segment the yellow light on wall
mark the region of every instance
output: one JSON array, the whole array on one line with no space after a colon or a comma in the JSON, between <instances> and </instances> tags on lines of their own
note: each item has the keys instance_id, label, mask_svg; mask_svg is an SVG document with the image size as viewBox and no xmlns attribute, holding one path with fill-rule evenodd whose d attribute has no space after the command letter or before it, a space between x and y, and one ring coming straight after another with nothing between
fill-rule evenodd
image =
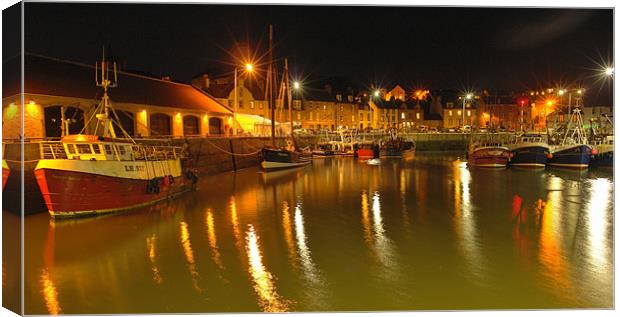
<instances>
[{"instance_id":1,"label":"yellow light on wall","mask_svg":"<svg viewBox=\"0 0 620 317\"><path fill-rule=\"evenodd\" d=\"M6 108L4 117L7 119L13 119L16 115L18 111L18 107L13 103L12 103Z\"/></svg>"},{"instance_id":2,"label":"yellow light on wall","mask_svg":"<svg viewBox=\"0 0 620 317\"><path fill-rule=\"evenodd\" d=\"M175 117L177 122L180 122L181 120L181 113L179 112L177 112Z\"/></svg>"},{"instance_id":3,"label":"yellow light on wall","mask_svg":"<svg viewBox=\"0 0 620 317\"><path fill-rule=\"evenodd\" d=\"M29 105L34 105L37 103L35 101L31 100L29 101Z\"/></svg>"},{"instance_id":4,"label":"yellow light on wall","mask_svg":"<svg viewBox=\"0 0 620 317\"><path fill-rule=\"evenodd\" d=\"M203 115L203 121L206 121L204 122L208 121L208 115L204 114L206 115Z\"/></svg>"},{"instance_id":5,"label":"yellow light on wall","mask_svg":"<svg viewBox=\"0 0 620 317\"><path fill-rule=\"evenodd\" d=\"M27 114L30 116L36 116L40 115L40 112L38 107L37 104L32 101L26 106L26 108Z\"/></svg>"},{"instance_id":6,"label":"yellow light on wall","mask_svg":"<svg viewBox=\"0 0 620 317\"><path fill-rule=\"evenodd\" d=\"M456 113L459 115L461 115L462 112L460 110Z\"/></svg>"}]
</instances>

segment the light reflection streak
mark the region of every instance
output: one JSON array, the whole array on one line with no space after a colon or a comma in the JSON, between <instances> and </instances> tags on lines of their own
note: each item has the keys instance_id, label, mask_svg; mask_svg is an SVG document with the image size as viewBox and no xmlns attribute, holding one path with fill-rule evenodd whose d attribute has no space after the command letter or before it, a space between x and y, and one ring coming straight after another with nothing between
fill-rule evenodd
<instances>
[{"instance_id":1,"label":"light reflection streak","mask_svg":"<svg viewBox=\"0 0 620 317\"><path fill-rule=\"evenodd\" d=\"M231 196L229 204L231 212L231 219L233 231L235 242L236 247L241 251L243 247L242 242L242 236L238 218L235 197Z\"/></svg>"},{"instance_id":2,"label":"light reflection streak","mask_svg":"<svg viewBox=\"0 0 620 317\"><path fill-rule=\"evenodd\" d=\"M563 255L560 238L563 236L561 224L561 214L564 209L562 203L564 194L563 190L564 186L562 178L557 177L549 177L549 183L550 187L548 190L547 199L542 216L541 225L539 255L538 257L543 269L542 272L551 282L545 282L545 286L561 298L569 298L574 299L575 296L573 286L569 278L569 272L564 253Z\"/></svg>"},{"instance_id":3,"label":"light reflection streak","mask_svg":"<svg viewBox=\"0 0 620 317\"><path fill-rule=\"evenodd\" d=\"M57 315L63 312L58 300L58 293L55 285L47 269L43 269L40 279L42 290L43 295L47 309L49 314L53 315Z\"/></svg>"},{"instance_id":4,"label":"light reflection streak","mask_svg":"<svg viewBox=\"0 0 620 317\"><path fill-rule=\"evenodd\" d=\"M586 254L593 271L602 276L609 276L610 265L608 256L610 253L609 244L607 240L610 223L608 217L608 209L611 204L611 200L612 184L607 178L598 178L590 182L590 198L587 205L585 218L586 222L585 226L586 228L587 250Z\"/></svg>"},{"instance_id":5,"label":"light reflection streak","mask_svg":"<svg viewBox=\"0 0 620 317\"><path fill-rule=\"evenodd\" d=\"M392 249L391 242L386 236L381 213L381 206L380 195L377 191L373 193L372 202L373 224L375 244L374 242L374 248L379 260L383 266L388 267L392 266L393 253ZM390 271L385 273L394 273Z\"/></svg>"},{"instance_id":6,"label":"light reflection streak","mask_svg":"<svg viewBox=\"0 0 620 317\"><path fill-rule=\"evenodd\" d=\"M295 248L295 242L293 238L291 219L289 211L290 208L287 201L283 201L282 206L282 217L284 233L285 242L286 242L290 260L294 267L296 267L297 263Z\"/></svg>"},{"instance_id":7,"label":"light reflection streak","mask_svg":"<svg viewBox=\"0 0 620 317\"><path fill-rule=\"evenodd\" d=\"M151 266L151 268L153 275L153 279L157 284L161 284L163 281L156 262L157 257L156 250L156 236L157 235L153 234L152 235L146 238L146 242L148 250L148 255Z\"/></svg>"},{"instance_id":8,"label":"light reflection streak","mask_svg":"<svg viewBox=\"0 0 620 317\"><path fill-rule=\"evenodd\" d=\"M298 203L295 207L295 217L294 215L296 239L301 262L304 272L309 280L315 283L318 282L318 278L315 265L311 257L310 251L306 243L306 236L304 228L304 222L303 217L301 213L301 207Z\"/></svg>"},{"instance_id":9,"label":"light reflection streak","mask_svg":"<svg viewBox=\"0 0 620 317\"><path fill-rule=\"evenodd\" d=\"M362 218L362 222L364 230L364 238L365 242L369 245L371 245L373 241L371 223L370 225L369 210L368 193L364 190L361 195Z\"/></svg>"},{"instance_id":10,"label":"light reflection streak","mask_svg":"<svg viewBox=\"0 0 620 317\"><path fill-rule=\"evenodd\" d=\"M198 275L195 263L193 250L191 246L190 237L188 230L188 226L186 222L181 222L180 224L181 234L180 238L190 273L193 283L194 289L198 291L203 291L198 285L198 280L197 282Z\"/></svg>"},{"instance_id":11,"label":"light reflection streak","mask_svg":"<svg viewBox=\"0 0 620 317\"><path fill-rule=\"evenodd\" d=\"M479 238L477 232L477 227L476 220L471 201L471 195L470 190L471 176L470 172L467 168L466 162L455 162L454 168L455 200L455 226L461 251L467 264L467 268L476 276L476 282L482 282L483 278L482 253Z\"/></svg>"},{"instance_id":12,"label":"light reflection streak","mask_svg":"<svg viewBox=\"0 0 620 317\"><path fill-rule=\"evenodd\" d=\"M253 225L248 225L248 229L246 239L246 249L248 258L250 274L254 283L254 289L259 297L259 304L264 312L283 312L288 311L288 306L285 301L281 299L276 290L274 283L274 279L270 272L267 271L262 261L262 256L259 245L259 238L255 232Z\"/></svg>"},{"instance_id":13,"label":"light reflection streak","mask_svg":"<svg viewBox=\"0 0 620 317\"><path fill-rule=\"evenodd\" d=\"M221 261L221 257L217 243L217 241L213 216L211 209L209 208L207 211L207 222L206 220L208 241L210 246L212 250L213 255L212 256L213 260L220 269L223 269L223 265Z\"/></svg>"}]
</instances>

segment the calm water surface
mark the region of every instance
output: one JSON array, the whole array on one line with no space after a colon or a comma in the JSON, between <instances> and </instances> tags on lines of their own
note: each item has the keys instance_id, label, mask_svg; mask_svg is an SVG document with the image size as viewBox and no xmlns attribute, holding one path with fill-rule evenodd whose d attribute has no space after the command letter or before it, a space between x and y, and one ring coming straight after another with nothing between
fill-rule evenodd
<instances>
[{"instance_id":1,"label":"calm water surface","mask_svg":"<svg viewBox=\"0 0 620 317\"><path fill-rule=\"evenodd\" d=\"M588 172L470 169L453 154L421 154L412 162L389 160L373 167L351 158L315 160L311 166L296 170L265 174L253 169L201 178L198 190L166 203L118 215L67 221L52 221L46 213L26 217L25 224L25 307L28 314L65 313L125 313L366 310L566 308L581 307L606 308L613 306L613 180L611 172L593 170Z\"/></svg>"}]
</instances>

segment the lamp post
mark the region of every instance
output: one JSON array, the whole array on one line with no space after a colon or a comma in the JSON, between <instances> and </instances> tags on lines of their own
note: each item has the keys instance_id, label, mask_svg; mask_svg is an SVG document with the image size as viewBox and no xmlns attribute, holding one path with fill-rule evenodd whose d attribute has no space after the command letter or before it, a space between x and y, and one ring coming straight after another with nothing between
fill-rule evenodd
<instances>
[{"instance_id":1,"label":"lamp post","mask_svg":"<svg viewBox=\"0 0 620 317\"><path fill-rule=\"evenodd\" d=\"M238 100L238 81L237 77L238 71L238 67L235 67L234 72L234 103L233 124L233 135L237 135L237 122ZM245 65L246 72L252 72L253 70L253 66L250 62Z\"/></svg>"},{"instance_id":2,"label":"lamp post","mask_svg":"<svg viewBox=\"0 0 620 317\"><path fill-rule=\"evenodd\" d=\"M462 120L462 125L463 131L464 133L465 119L465 108L466 100L471 100L473 96L472 95L471 93L468 93L463 100Z\"/></svg>"}]
</instances>

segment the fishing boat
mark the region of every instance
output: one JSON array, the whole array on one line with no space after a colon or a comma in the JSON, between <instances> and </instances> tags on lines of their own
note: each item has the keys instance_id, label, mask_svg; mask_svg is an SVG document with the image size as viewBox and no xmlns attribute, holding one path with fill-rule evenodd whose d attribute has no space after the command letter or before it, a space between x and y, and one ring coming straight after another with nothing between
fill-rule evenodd
<instances>
[{"instance_id":1,"label":"fishing boat","mask_svg":"<svg viewBox=\"0 0 620 317\"><path fill-rule=\"evenodd\" d=\"M356 142L354 141L353 132L350 132L350 135L346 135L344 130L339 130L340 140L338 141L332 141L328 142L331 144L335 156L340 157L354 157L355 153Z\"/></svg>"},{"instance_id":2,"label":"fishing boat","mask_svg":"<svg viewBox=\"0 0 620 317\"><path fill-rule=\"evenodd\" d=\"M512 157L510 161L510 166L530 168L545 168L548 159L552 157L549 147L543 135L539 134L523 134L515 137L513 143L508 146L511 152Z\"/></svg>"},{"instance_id":3,"label":"fishing boat","mask_svg":"<svg viewBox=\"0 0 620 317\"><path fill-rule=\"evenodd\" d=\"M596 152L593 157L590 164L594 167L598 167L613 168L613 139L614 139L613 135L609 135L596 138L592 141L591 140L590 144Z\"/></svg>"},{"instance_id":4,"label":"fishing boat","mask_svg":"<svg viewBox=\"0 0 620 317\"><path fill-rule=\"evenodd\" d=\"M401 158L406 160L410 160L414 158L415 152L415 142L407 140L405 140L398 135L395 130L391 130L389 134L388 140L383 143L380 150L380 158Z\"/></svg>"},{"instance_id":5,"label":"fishing boat","mask_svg":"<svg viewBox=\"0 0 620 317\"><path fill-rule=\"evenodd\" d=\"M506 168L510 160L510 150L503 143L496 140L488 139L481 139L470 143L468 154L468 165L477 167L496 168Z\"/></svg>"},{"instance_id":6,"label":"fishing boat","mask_svg":"<svg viewBox=\"0 0 620 317\"><path fill-rule=\"evenodd\" d=\"M271 117L271 146L264 147L261 151L261 166L264 171L268 171L299 167L312 164L311 153L303 152L298 149L294 139L293 128L290 132L290 138L286 147L277 147L275 139L275 106L273 98L273 86L275 75L273 68L273 29L271 25L269 27L269 62L267 76L267 83L266 88ZM284 76L282 76L282 80L280 92L280 97L282 106L287 103L290 122L290 126L293 127L292 104L292 98L289 78L288 75L288 61L285 57L284 62Z\"/></svg>"},{"instance_id":7,"label":"fishing boat","mask_svg":"<svg viewBox=\"0 0 620 317\"><path fill-rule=\"evenodd\" d=\"M316 158L321 158L332 157L335 155L335 151L333 149L332 144L328 143L318 143L312 151L312 156Z\"/></svg>"},{"instance_id":8,"label":"fishing boat","mask_svg":"<svg viewBox=\"0 0 620 317\"><path fill-rule=\"evenodd\" d=\"M355 152L354 152L356 157L361 160L367 160L380 157L379 156L379 147L375 142L371 141L361 141L356 144Z\"/></svg>"},{"instance_id":9,"label":"fishing boat","mask_svg":"<svg viewBox=\"0 0 620 317\"><path fill-rule=\"evenodd\" d=\"M193 188L197 179L196 173L183 166L184 152L181 147L158 145L138 144L124 131L118 121L114 124L121 129L124 137L117 137L110 113L117 117L107 94L108 88L116 87L116 67L115 63L113 81L109 76L109 68L104 56L101 66L101 78L96 73L97 85L103 88L103 97L96 110L97 126L93 134L66 134L66 128L60 141L40 142L42 156L34 170L35 177L50 215L54 218L74 217L115 212L147 205L175 196Z\"/></svg>"},{"instance_id":10,"label":"fishing boat","mask_svg":"<svg viewBox=\"0 0 620 317\"><path fill-rule=\"evenodd\" d=\"M583 123L579 107L575 108L568 122L563 139L559 144L550 146L552 157L548 159L547 164L551 166L566 168L587 169L589 166L593 155L597 154L597 151L588 144L583 127ZM573 128L573 122L575 123Z\"/></svg>"}]
</instances>

